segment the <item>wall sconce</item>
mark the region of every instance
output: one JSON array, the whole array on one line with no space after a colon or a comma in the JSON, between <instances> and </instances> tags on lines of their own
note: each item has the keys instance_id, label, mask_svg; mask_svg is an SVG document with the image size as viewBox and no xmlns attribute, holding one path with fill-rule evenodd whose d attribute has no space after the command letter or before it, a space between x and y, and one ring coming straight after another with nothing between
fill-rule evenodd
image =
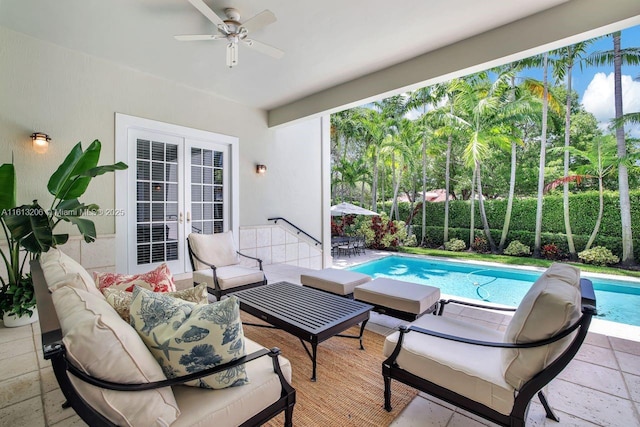
<instances>
[{"instance_id":1,"label":"wall sconce","mask_svg":"<svg viewBox=\"0 0 640 427\"><path fill-rule=\"evenodd\" d=\"M50 138L47 134L36 132L31 135L32 143L32 147L36 153L42 154L47 152L49 144Z\"/></svg>"},{"instance_id":2,"label":"wall sconce","mask_svg":"<svg viewBox=\"0 0 640 427\"><path fill-rule=\"evenodd\" d=\"M256 173L259 174L265 174L267 170L267 169L266 165L262 164L257 164L256 167Z\"/></svg>"}]
</instances>

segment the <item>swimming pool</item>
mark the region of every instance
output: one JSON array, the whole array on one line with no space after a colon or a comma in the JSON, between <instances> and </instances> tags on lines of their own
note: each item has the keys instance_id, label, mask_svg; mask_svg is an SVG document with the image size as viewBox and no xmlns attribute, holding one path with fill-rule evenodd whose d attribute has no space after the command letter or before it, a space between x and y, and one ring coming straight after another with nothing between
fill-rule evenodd
<instances>
[{"instance_id":1,"label":"swimming pool","mask_svg":"<svg viewBox=\"0 0 640 427\"><path fill-rule=\"evenodd\" d=\"M352 267L348 269L376 277L390 278L439 287L442 293L457 296L512 306L518 305L532 284L542 273L505 267L498 267L475 264L398 256L391 256ZM640 281L629 281L607 280L586 275L593 283L597 301L598 318L624 324L640 326Z\"/></svg>"}]
</instances>

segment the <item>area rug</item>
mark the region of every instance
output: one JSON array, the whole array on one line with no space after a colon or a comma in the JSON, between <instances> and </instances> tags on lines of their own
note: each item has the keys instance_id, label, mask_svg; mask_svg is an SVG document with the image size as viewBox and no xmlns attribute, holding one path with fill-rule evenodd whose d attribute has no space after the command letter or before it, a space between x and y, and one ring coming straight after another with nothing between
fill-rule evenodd
<instances>
[{"instance_id":1,"label":"area rug","mask_svg":"<svg viewBox=\"0 0 640 427\"><path fill-rule=\"evenodd\" d=\"M387 412L384 408L384 385L381 370L381 365L384 358L382 352L384 336L365 330L363 339L365 350L360 350L358 340L338 337L334 337L318 345L317 370L317 382L310 381L312 370L311 360L297 338L281 330L244 325L243 330L247 337L268 348L279 347L283 356L290 360L292 367L292 384L296 391L296 402L292 424L297 427L366 426L377 427L389 425L393 420L417 394L417 390L395 381L392 382L392 412ZM282 413L265 425L271 427L282 426L284 418ZM242 313L243 322L261 323L258 319ZM344 333L348 335L357 335L360 327L354 327Z\"/></svg>"}]
</instances>

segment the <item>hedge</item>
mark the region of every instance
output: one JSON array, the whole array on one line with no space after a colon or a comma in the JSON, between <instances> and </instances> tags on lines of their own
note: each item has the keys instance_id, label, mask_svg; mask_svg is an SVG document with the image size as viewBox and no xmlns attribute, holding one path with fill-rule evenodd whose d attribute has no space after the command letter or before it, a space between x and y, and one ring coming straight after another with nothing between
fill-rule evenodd
<instances>
[{"instance_id":1,"label":"hedge","mask_svg":"<svg viewBox=\"0 0 640 427\"><path fill-rule=\"evenodd\" d=\"M586 192L577 194L571 194L569 203L572 231L577 252L584 249L597 219L599 203L597 192ZM594 245L605 246L620 256L622 252L621 245L621 228L618 192L607 192L604 196L604 211L601 225ZM533 198L520 198L514 200L507 245L511 240L518 240L533 248L535 235L535 221L537 200ZM542 231L542 244L555 243L564 253L568 252L564 227L563 204L562 195L544 197ZM449 238L460 238L469 244L470 202L453 200L450 204L449 215ZM444 203L427 203L426 219L427 223L427 242L431 245L438 246L442 244L444 220ZM485 200L485 209L493 238L498 242L501 236L501 230L506 210L507 200ZM640 190L630 192L631 205L632 231L634 238L634 257L640 260ZM417 204L418 210L412 222L414 232L420 242L421 228L421 205ZM478 203L475 203L475 222L476 234L483 232ZM407 221L410 207L408 203L400 203L401 218ZM386 205L387 213L390 205Z\"/></svg>"}]
</instances>

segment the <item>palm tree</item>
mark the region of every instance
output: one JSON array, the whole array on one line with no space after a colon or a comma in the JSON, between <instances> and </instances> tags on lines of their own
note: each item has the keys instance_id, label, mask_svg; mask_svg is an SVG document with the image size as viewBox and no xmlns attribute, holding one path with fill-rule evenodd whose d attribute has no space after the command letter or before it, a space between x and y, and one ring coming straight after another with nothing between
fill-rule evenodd
<instances>
[{"instance_id":1,"label":"palm tree","mask_svg":"<svg viewBox=\"0 0 640 427\"><path fill-rule=\"evenodd\" d=\"M380 111L373 109L367 109L362 119L363 131L363 136L366 146L366 155L370 160L373 170L371 178L371 194L372 198L371 209L377 212L377 200L380 147L387 133L385 118Z\"/></svg>"},{"instance_id":2,"label":"palm tree","mask_svg":"<svg viewBox=\"0 0 640 427\"><path fill-rule=\"evenodd\" d=\"M614 138L610 136L602 136L596 138L590 146L585 150L580 150L574 147L569 147L568 150L575 156L584 159L587 163L578 167L576 171L577 175L566 176L554 181L546 186L545 190L553 189L558 185L567 183L573 181L579 181L586 178L597 178L598 182L599 198L599 211L594 228L584 249L590 249L598 233L602 219L604 208L604 179L608 174L612 173L619 164L615 151L616 142Z\"/></svg>"},{"instance_id":3,"label":"palm tree","mask_svg":"<svg viewBox=\"0 0 640 427\"><path fill-rule=\"evenodd\" d=\"M640 47L621 49L621 35L619 31L612 34L613 42L613 50L593 53L589 58L589 62L597 65L614 64L614 92L615 114L617 153L619 159L625 158L627 154L626 144L624 132L622 95L621 72L622 65L640 65ZM622 254L621 263L625 265L635 265L633 250L633 241L631 223L631 208L629 194L628 168L622 163L618 169L618 179L621 217L622 233Z\"/></svg>"},{"instance_id":4,"label":"palm tree","mask_svg":"<svg viewBox=\"0 0 640 427\"><path fill-rule=\"evenodd\" d=\"M578 64L582 65L586 52L586 48L593 40L587 40L560 49L555 52L560 56L557 62L554 63L554 73L557 79L561 81L566 79L566 89L565 130L565 135L564 172L564 176L569 176L570 152L567 148L570 146L571 102L572 104L572 72L575 65ZM570 257L575 260L577 258L570 221L569 200L569 185L566 181L563 185L563 207L565 230Z\"/></svg>"}]
</instances>

